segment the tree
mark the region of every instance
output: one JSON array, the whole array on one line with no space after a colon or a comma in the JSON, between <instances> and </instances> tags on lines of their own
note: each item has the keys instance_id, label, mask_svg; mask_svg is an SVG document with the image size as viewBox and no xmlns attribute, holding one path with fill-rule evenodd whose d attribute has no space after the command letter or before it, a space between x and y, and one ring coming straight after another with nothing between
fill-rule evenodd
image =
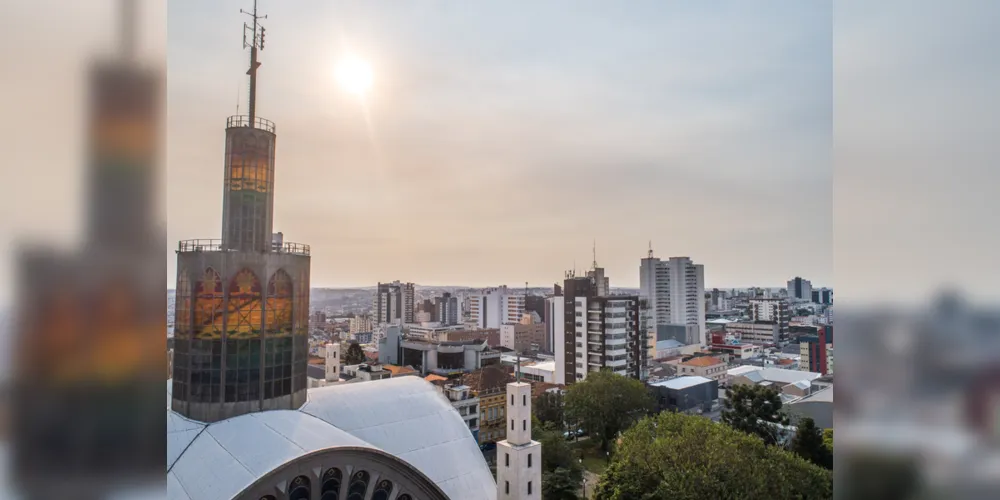
<instances>
[{"instance_id":1,"label":"tree","mask_svg":"<svg viewBox=\"0 0 1000 500\"><path fill-rule=\"evenodd\" d=\"M366 357L358 342L352 341L345 353L344 358L344 365L354 365L363 363L366 361Z\"/></svg>"},{"instance_id":2,"label":"tree","mask_svg":"<svg viewBox=\"0 0 1000 500\"><path fill-rule=\"evenodd\" d=\"M830 428L831 429L824 429L823 434L823 440L824 444L827 448L832 456L833 452L833 435L834 429Z\"/></svg>"},{"instance_id":3,"label":"tree","mask_svg":"<svg viewBox=\"0 0 1000 500\"><path fill-rule=\"evenodd\" d=\"M606 371L589 374L585 380L569 386L565 400L565 411L568 419L578 423L589 433L591 438L600 440L602 451L609 451L609 445L619 434L648 413L654 403L644 384L638 380L629 378Z\"/></svg>"},{"instance_id":4,"label":"tree","mask_svg":"<svg viewBox=\"0 0 1000 500\"><path fill-rule=\"evenodd\" d=\"M729 388L728 396L724 401L721 416L722 422L737 430L750 434L759 436L767 444L776 444L782 431L778 425L788 425L788 418L782 411L782 401L777 390L767 386L747 385L742 384Z\"/></svg>"},{"instance_id":5,"label":"tree","mask_svg":"<svg viewBox=\"0 0 1000 500\"><path fill-rule=\"evenodd\" d=\"M830 450L826 447L821 429L817 428L812 418L804 417L798 423L795 436L791 443L790 450L799 456L819 466L829 469L833 469L832 456Z\"/></svg>"},{"instance_id":6,"label":"tree","mask_svg":"<svg viewBox=\"0 0 1000 500\"><path fill-rule=\"evenodd\" d=\"M614 458L596 485L595 498L605 500L659 500L715 498L783 499L832 499L832 472L818 467L779 447L765 445L761 440L703 417L671 412L663 412L654 417L644 418L623 434Z\"/></svg>"},{"instance_id":7,"label":"tree","mask_svg":"<svg viewBox=\"0 0 1000 500\"><path fill-rule=\"evenodd\" d=\"M535 400L532 407L535 417L536 415L541 423L552 423L556 429L564 429L564 422L565 418L563 400L562 396L558 393L542 392Z\"/></svg>"},{"instance_id":8,"label":"tree","mask_svg":"<svg viewBox=\"0 0 1000 500\"><path fill-rule=\"evenodd\" d=\"M543 500L578 500L577 490L579 490L580 480L574 477L571 471L560 467L552 471L543 471L541 488Z\"/></svg>"}]
</instances>

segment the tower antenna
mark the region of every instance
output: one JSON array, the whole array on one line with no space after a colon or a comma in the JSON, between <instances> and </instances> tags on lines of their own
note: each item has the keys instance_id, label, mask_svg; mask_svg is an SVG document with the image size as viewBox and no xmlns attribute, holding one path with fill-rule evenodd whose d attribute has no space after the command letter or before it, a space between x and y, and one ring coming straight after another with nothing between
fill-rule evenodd
<instances>
[{"instance_id":1,"label":"tower antenna","mask_svg":"<svg viewBox=\"0 0 1000 500\"><path fill-rule=\"evenodd\" d=\"M596 270L598 266L596 259L596 239L594 239L593 244L592 250L593 258L593 269Z\"/></svg>"},{"instance_id":2,"label":"tower antenna","mask_svg":"<svg viewBox=\"0 0 1000 500\"><path fill-rule=\"evenodd\" d=\"M246 74L250 76L249 99L249 121L248 126L254 128L256 113L255 107L256 91L256 82L257 70L261 64L258 60L258 51L262 51L264 47L264 40L265 28L259 24L259 20L263 19L267 19L267 15L258 15L257 8L257 0L254 0L253 12L248 12L241 9L241 13L251 16L252 20L252 26L244 22L243 41L243 48L250 47L250 66ZM251 35L249 44L247 41L247 30L249 30Z\"/></svg>"},{"instance_id":3,"label":"tower antenna","mask_svg":"<svg viewBox=\"0 0 1000 500\"><path fill-rule=\"evenodd\" d=\"M649 240L648 258L652 259L653 257L653 250L651 240Z\"/></svg>"}]
</instances>

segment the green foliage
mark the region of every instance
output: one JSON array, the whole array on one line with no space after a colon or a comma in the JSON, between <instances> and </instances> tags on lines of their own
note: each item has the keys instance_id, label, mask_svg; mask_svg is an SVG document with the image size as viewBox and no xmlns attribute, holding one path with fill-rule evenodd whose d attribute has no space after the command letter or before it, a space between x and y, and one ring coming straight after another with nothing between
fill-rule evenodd
<instances>
[{"instance_id":1,"label":"green foliage","mask_svg":"<svg viewBox=\"0 0 1000 500\"><path fill-rule=\"evenodd\" d=\"M580 482L579 478L574 478L573 473L566 469L560 467L552 471L544 471L542 475L542 498L545 500L577 500Z\"/></svg>"},{"instance_id":2,"label":"green foliage","mask_svg":"<svg viewBox=\"0 0 1000 500\"><path fill-rule=\"evenodd\" d=\"M722 422L737 430L760 437L767 444L776 444L781 431L775 424L788 425L788 418L782 411L782 401L777 390L767 386L749 385L740 384L729 388L728 396L724 401L721 416Z\"/></svg>"},{"instance_id":3,"label":"green foliage","mask_svg":"<svg viewBox=\"0 0 1000 500\"><path fill-rule=\"evenodd\" d=\"M790 445L790 450L799 456L819 466L829 469L833 469L832 456L830 451L824 443L822 431L816 427L812 418L804 417L798 423L795 436Z\"/></svg>"},{"instance_id":4,"label":"green foliage","mask_svg":"<svg viewBox=\"0 0 1000 500\"><path fill-rule=\"evenodd\" d=\"M344 355L344 365L354 365L364 363L366 362L366 358L360 345L354 340L349 346Z\"/></svg>"},{"instance_id":5,"label":"green foliage","mask_svg":"<svg viewBox=\"0 0 1000 500\"><path fill-rule=\"evenodd\" d=\"M822 469L779 447L765 445L761 440L701 417L668 412L644 419L624 433L611 464L602 476L595 489L595 498L606 500L747 499L789 500L794 499L824 500L832 498L832 472Z\"/></svg>"},{"instance_id":6,"label":"green foliage","mask_svg":"<svg viewBox=\"0 0 1000 500\"><path fill-rule=\"evenodd\" d=\"M546 392L539 395L534 401L532 405L533 415L537 416L540 422L545 423L551 423L556 428L562 430L564 427L564 419L565 421L563 398L559 393L550 393Z\"/></svg>"},{"instance_id":7,"label":"green foliage","mask_svg":"<svg viewBox=\"0 0 1000 500\"><path fill-rule=\"evenodd\" d=\"M587 430L591 438L599 440L602 450L608 450L610 444L619 434L648 413L655 403L642 382L606 371L596 373L590 373L584 381L569 385L565 399L565 412L568 420L580 423L581 427Z\"/></svg>"},{"instance_id":8,"label":"green foliage","mask_svg":"<svg viewBox=\"0 0 1000 500\"><path fill-rule=\"evenodd\" d=\"M833 452L833 435L834 429L830 428L823 431L823 440L824 444L827 448L832 456Z\"/></svg>"}]
</instances>

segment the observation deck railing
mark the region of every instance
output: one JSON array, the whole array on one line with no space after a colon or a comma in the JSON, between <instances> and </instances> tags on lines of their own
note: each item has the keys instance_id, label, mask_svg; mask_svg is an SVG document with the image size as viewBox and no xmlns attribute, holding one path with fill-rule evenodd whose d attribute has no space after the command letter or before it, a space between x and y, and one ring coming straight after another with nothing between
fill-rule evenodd
<instances>
[{"instance_id":1,"label":"observation deck railing","mask_svg":"<svg viewBox=\"0 0 1000 500\"><path fill-rule=\"evenodd\" d=\"M179 241L177 252L181 253L194 252L209 252L232 251L240 251L237 249L230 249L224 248L221 239L191 239ZM274 244L270 251L273 253L279 253L308 256L310 255L310 245L291 242L285 242L281 244Z\"/></svg>"},{"instance_id":2,"label":"observation deck railing","mask_svg":"<svg viewBox=\"0 0 1000 500\"><path fill-rule=\"evenodd\" d=\"M251 127L251 121L249 115L235 115L227 118L227 128L244 127ZM263 130L275 134L275 125L272 121L256 116L252 123L252 128Z\"/></svg>"}]
</instances>

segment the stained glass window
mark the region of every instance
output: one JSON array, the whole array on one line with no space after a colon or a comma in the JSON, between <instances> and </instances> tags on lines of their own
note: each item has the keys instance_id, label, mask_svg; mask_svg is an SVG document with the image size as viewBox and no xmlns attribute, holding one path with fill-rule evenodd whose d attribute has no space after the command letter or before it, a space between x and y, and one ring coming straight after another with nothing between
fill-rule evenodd
<instances>
[{"instance_id":1,"label":"stained glass window","mask_svg":"<svg viewBox=\"0 0 1000 500\"><path fill-rule=\"evenodd\" d=\"M270 334L290 334L292 330L292 301L293 297L291 277L283 270L278 270L269 279L266 302L266 331Z\"/></svg>"},{"instance_id":2,"label":"stained glass window","mask_svg":"<svg viewBox=\"0 0 1000 500\"><path fill-rule=\"evenodd\" d=\"M214 270L208 267L202 277L197 283L195 290L195 335L199 338L220 338L223 330L223 290L220 275Z\"/></svg>"},{"instance_id":3,"label":"stained glass window","mask_svg":"<svg viewBox=\"0 0 1000 500\"><path fill-rule=\"evenodd\" d=\"M174 330L175 338L182 337L186 337L191 331L191 284L186 269L181 269L178 275L175 292L175 307Z\"/></svg>"},{"instance_id":4,"label":"stained glass window","mask_svg":"<svg viewBox=\"0 0 1000 500\"><path fill-rule=\"evenodd\" d=\"M229 286L228 319L227 326L228 338L246 338L254 336L260 333L262 322L262 294L260 283L255 274L248 269L242 269L232 279Z\"/></svg>"}]
</instances>

